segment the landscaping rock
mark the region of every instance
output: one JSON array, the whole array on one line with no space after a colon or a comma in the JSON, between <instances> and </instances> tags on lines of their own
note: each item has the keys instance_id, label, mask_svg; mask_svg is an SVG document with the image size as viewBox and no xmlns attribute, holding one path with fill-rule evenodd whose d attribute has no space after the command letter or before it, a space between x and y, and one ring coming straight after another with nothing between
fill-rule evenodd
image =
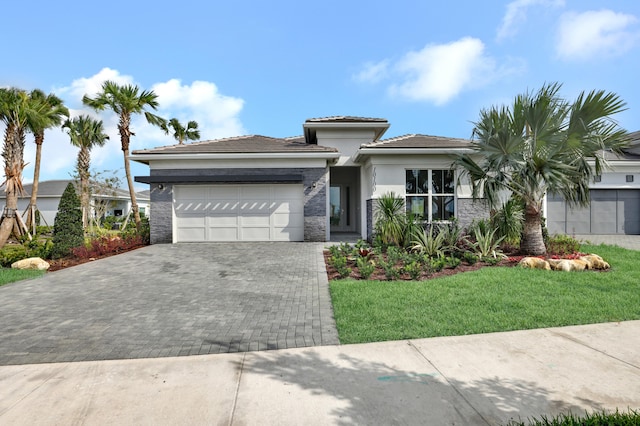
<instances>
[{"instance_id":1,"label":"landscaping rock","mask_svg":"<svg viewBox=\"0 0 640 426\"><path fill-rule=\"evenodd\" d=\"M42 259L38 257L33 257L24 259L15 262L10 266L14 269L23 269L44 270L49 270L50 264Z\"/></svg>"},{"instance_id":2,"label":"landscaping rock","mask_svg":"<svg viewBox=\"0 0 640 426\"><path fill-rule=\"evenodd\" d=\"M550 263L545 260L535 257L525 257L519 262L519 266L526 268L537 269L547 270L551 270Z\"/></svg>"}]
</instances>

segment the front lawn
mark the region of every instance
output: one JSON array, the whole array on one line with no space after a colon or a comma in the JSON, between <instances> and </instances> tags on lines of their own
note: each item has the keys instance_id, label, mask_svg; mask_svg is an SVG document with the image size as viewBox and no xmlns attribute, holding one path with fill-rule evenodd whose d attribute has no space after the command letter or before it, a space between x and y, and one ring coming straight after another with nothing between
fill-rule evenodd
<instances>
[{"instance_id":1,"label":"front lawn","mask_svg":"<svg viewBox=\"0 0 640 426\"><path fill-rule=\"evenodd\" d=\"M45 271L33 270L22 270L7 268L0 268L0 286L13 282L27 279L36 278L44 275Z\"/></svg>"},{"instance_id":2,"label":"front lawn","mask_svg":"<svg viewBox=\"0 0 640 426\"><path fill-rule=\"evenodd\" d=\"M600 255L611 264L611 271L568 272L536 270L513 267L486 267L480 270L424 281L360 281L351 279L331 281L330 288L340 340L342 344L481 333L640 319L640 252L604 245L597 246L583 245L581 251Z\"/></svg>"}]
</instances>

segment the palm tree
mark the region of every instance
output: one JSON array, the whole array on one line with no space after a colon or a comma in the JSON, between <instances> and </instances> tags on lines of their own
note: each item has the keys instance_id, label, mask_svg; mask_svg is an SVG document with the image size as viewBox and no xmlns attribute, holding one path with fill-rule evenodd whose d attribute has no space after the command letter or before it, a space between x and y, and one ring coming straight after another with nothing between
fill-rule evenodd
<instances>
[{"instance_id":1,"label":"palm tree","mask_svg":"<svg viewBox=\"0 0 640 426\"><path fill-rule=\"evenodd\" d=\"M85 229L88 225L88 215L90 207L89 203L90 153L91 149L96 146L102 147L110 137L104 133L103 121L99 120L95 120L86 115L82 115L65 121L62 128L66 128L72 145L80 148L77 160L77 169L80 180L80 194L82 210L82 222Z\"/></svg>"},{"instance_id":2,"label":"palm tree","mask_svg":"<svg viewBox=\"0 0 640 426\"><path fill-rule=\"evenodd\" d=\"M624 110L626 105L616 94L600 91L582 92L572 104L558 96L561 84L545 84L537 93L527 93L517 96L510 107L495 107L481 111L479 121L475 123L472 143L475 153L458 157L454 164L460 166L464 174L470 178L474 199L483 194L491 207L497 208L504 193L518 196L524 203L523 236L519 247L523 253L537 255L546 253L541 227L542 203L546 193L562 194L570 205L584 206L589 204L589 182L594 174L599 175L606 164L604 154L607 150L617 153L627 144L626 132L618 126L611 116Z\"/></svg>"},{"instance_id":3,"label":"palm tree","mask_svg":"<svg viewBox=\"0 0 640 426\"><path fill-rule=\"evenodd\" d=\"M20 216L16 213L18 196L23 191L22 182L22 172L25 166L23 158L26 134L28 129L39 124L40 116L33 108L33 104L27 92L16 88L0 88L0 120L6 125L2 155L4 161L6 204L0 225L0 247L1 249L14 231L19 237L26 228L22 222Z\"/></svg>"},{"instance_id":4,"label":"palm tree","mask_svg":"<svg viewBox=\"0 0 640 426\"><path fill-rule=\"evenodd\" d=\"M123 152L125 169L135 222L139 230L141 221L132 179L129 160L129 148L131 136L135 135L130 128L132 114L144 114L148 123L166 129L166 120L146 110L148 108L156 110L158 106L157 95L152 91L141 91L136 85L120 85L112 81L105 81L102 85L102 90L93 98L86 95L83 98L83 103L97 111L102 111L108 108L119 116L118 128L121 140L121 148Z\"/></svg>"},{"instance_id":5,"label":"palm tree","mask_svg":"<svg viewBox=\"0 0 640 426\"><path fill-rule=\"evenodd\" d=\"M37 196L42 152L42 145L44 141L44 133L46 129L60 126L64 117L69 117L69 111L64 105L61 99L52 94L47 95L39 89L35 89L30 94L31 101L36 112L40 115L40 119L35 122L30 124L29 129L34 134L34 141L36 145L36 151L31 198L27 210L28 213L26 223L27 227L32 227L34 234L36 225Z\"/></svg>"},{"instance_id":6,"label":"palm tree","mask_svg":"<svg viewBox=\"0 0 640 426\"><path fill-rule=\"evenodd\" d=\"M163 127L166 133L169 133L169 127L173 128L173 137L182 145L185 139L188 140L198 140L200 137L200 133L198 129L198 123L192 120L187 123L186 127L179 122L177 118L171 118L168 123L168 124Z\"/></svg>"}]
</instances>

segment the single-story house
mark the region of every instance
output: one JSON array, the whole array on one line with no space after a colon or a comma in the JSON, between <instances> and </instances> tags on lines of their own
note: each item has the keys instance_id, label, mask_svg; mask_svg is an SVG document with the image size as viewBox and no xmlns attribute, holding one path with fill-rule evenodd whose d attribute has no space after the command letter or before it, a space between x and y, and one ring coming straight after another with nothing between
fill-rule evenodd
<instances>
[{"instance_id":1,"label":"single-story house","mask_svg":"<svg viewBox=\"0 0 640 426\"><path fill-rule=\"evenodd\" d=\"M62 195L68 184L76 181L70 180L49 180L38 183L38 194L36 203L40 213L41 225L53 226L59 203ZM131 203L129 191L121 188L117 188L113 190L103 191L105 193L94 193L91 200L92 207L98 202L106 203L104 207L104 216L126 216L131 208ZM29 203L33 184L25 184L23 193L18 199L18 212L24 213ZM150 210L149 211L150 202L148 193L145 197L144 193L137 193L137 200L141 214L149 216ZM4 205L6 196L4 191L4 187L0 187L0 202Z\"/></svg>"},{"instance_id":2,"label":"single-story house","mask_svg":"<svg viewBox=\"0 0 640 426\"><path fill-rule=\"evenodd\" d=\"M457 185L458 171L450 169L455 154L471 153L470 140L415 134L382 139L390 124L386 119L338 116L309 119L303 123L303 136L284 138L251 135L132 151L131 160L149 165L149 176L136 176L135 181L150 184L151 219L151 243L222 241L326 241L341 233L356 234L366 239L371 237L374 223L375 200L390 191L405 199L408 210L420 214L429 221L447 221L455 217L463 227L474 219L488 216L487 204L472 199L470 184ZM633 174L630 170L635 167L637 185L640 177L638 163L625 168L631 159L621 159L612 176L602 176L602 180L617 179L619 173ZM557 228L566 214L561 212L561 201L551 200L548 222ZM599 187L594 183L596 205ZM636 186L635 194L640 194L640 187Z\"/></svg>"},{"instance_id":3,"label":"single-story house","mask_svg":"<svg viewBox=\"0 0 640 426\"><path fill-rule=\"evenodd\" d=\"M629 134L631 141L629 145L621 156L605 153L608 165L601 176L596 176L590 187L590 205L585 208L572 208L568 206L562 197L548 193L546 208L547 225L550 233L574 235L591 234L598 235L617 234L640 235L640 130Z\"/></svg>"}]
</instances>

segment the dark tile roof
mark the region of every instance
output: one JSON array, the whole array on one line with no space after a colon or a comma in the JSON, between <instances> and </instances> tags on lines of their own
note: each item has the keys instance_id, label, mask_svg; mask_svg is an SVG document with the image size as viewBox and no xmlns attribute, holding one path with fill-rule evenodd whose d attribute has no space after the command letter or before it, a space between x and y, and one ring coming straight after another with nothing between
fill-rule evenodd
<instances>
[{"instance_id":1,"label":"dark tile roof","mask_svg":"<svg viewBox=\"0 0 640 426\"><path fill-rule=\"evenodd\" d=\"M38 187L38 198L61 197L68 184L76 181L70 180L48 180L39 182ZM129 198L129 189L115 188L115 198ZM33 183L23 184L24 193L19 197L30 197L32 191ZM5 187L3 184L0 188L0 198L5 198ZM140 198L148 200L150 195L145 195L140 193L136 193Z\"/></svg>"},{"instance_id":2,"label":"dark tile roof","mask_svg":"<svg viewBox=\"0 0 640 426\"><path fill-rule=\"evenodd\" d=\"M311 118L306 120L307 123L346 123L369 122L376 122L387 123L388 120L381 118L358 117L356 116L329 116L331 117Z\"/></svg>"},{"instance_id":3,"label":"dark tile roof","mask_svg":"<svg viewBox=\"0 0 640 426\"><path fill-rule=\"evenodd\" d=\"M451 138L417 134L410 134L378 141L368 144L362 146L366 148L428 148L471 148L471 141L466 139Z\"/></svg>"},{"instance_id":4,"label":"dark tile roof","mask_svg":"<svg viewBox=\"0 0 640 426\"><path fill-rule=\"evenodd\" d=\"M145 154L179 154L202 153L222 154L227 153L285 153L308 152L338 152L333 148L307 144L304 141L304 137L280 138L276 138L258 135L251 135L204 141L188 144L167 146L143 150L132 151L134 155Z\"/></svg>"},{"instance_id":5,"label":"dark tile roof","mask_svg":"<svg viewBox=\"0 0 640 426\"><path fill-rule=\"evenodd\" d=\"M636 131L628 134L629 138L629 145L623 150L626 154L632 158L636 158L640 157L640 131Z\"/></svg>"}]
</instances>

